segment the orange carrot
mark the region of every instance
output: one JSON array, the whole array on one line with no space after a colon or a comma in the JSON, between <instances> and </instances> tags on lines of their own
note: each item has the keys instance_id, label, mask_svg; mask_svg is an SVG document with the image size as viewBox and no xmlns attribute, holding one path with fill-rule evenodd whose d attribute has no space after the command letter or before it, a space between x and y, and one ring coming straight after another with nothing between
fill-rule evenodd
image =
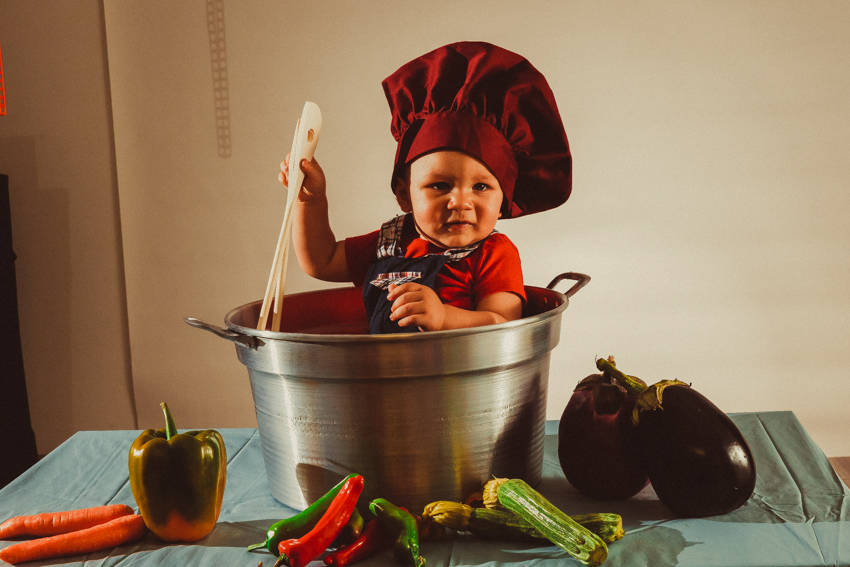
<instances>
[{"instance_id":1,"label":"orange carrot","mask_svg":"<svg viewBox=\"0 0 850 567\"><path fill-rule=\"evenodd\" d=\"M14 517L0 524L0 540L24 536L32 536L39 537L63 534L88 528L111 521L116 518L135 513L132 507L122 504L115 504L77 510L53 513L44 513L35 515Z\"/></svg>"},{"instance_id":2,"label":"orange carrot","mask_svg":"<svg viewBox=\"0 0 850 567\"><path fill-rule=\"evenodd\" d=\"M18 543L0 550L0 559L8 563L15 565L29 561L84 554L111 548L140 540L145 535L147 530L142 516L133 514L120 517L103 524L77 531Z\"/></svg>"}]
</instances>

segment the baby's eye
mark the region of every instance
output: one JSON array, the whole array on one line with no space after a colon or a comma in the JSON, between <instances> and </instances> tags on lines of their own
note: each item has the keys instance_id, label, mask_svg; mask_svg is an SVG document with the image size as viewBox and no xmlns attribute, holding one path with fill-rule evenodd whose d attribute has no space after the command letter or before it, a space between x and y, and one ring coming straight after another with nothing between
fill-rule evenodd
<instances>
[{"instance_id":1,"label":"baby's eye","mask_svg":"<svg viewBox=\"0 0 850 567\"><path fill-rule=\"evenodd\" d=\"M478 183L473 186L474 191L485 191L491 189L491 187L485 183Z\"/></svg>"},{"instance_id":2,"label":"baby's eye","mask_svg":"<svg viewBox=\"0 0 850 567\"><path fill-rule=\"evenodd\" d=\"M448 182L435 182L429 185L430 187L439 191L449 191L451 188Z\"/></svg>"}]
</instances>

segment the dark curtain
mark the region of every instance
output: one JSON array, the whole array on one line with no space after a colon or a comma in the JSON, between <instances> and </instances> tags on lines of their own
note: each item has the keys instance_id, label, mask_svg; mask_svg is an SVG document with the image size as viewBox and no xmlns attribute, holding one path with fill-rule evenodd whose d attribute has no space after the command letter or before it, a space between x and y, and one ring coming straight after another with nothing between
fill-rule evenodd
<instances>
[{"instance_id":1,"label":"dark curtain","mask_svg":"<svg viewBox=\"0 0 850 567\"><path fill-rule=\"evenodd\" d=\"M31 425L20 338L15 268L16 256L13 251L8 176L0 174L0 433L0 488L4 487L38 460L35 438Z\"/></svg>"}]
</instances>

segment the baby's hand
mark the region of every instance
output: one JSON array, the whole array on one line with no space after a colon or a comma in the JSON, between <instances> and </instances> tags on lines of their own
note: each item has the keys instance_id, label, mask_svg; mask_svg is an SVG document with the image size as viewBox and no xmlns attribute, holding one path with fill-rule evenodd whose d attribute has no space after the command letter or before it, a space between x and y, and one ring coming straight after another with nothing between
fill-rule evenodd
<instances>
[{"instance_id":1,"label":"baby's hand","mask_svg":"<svg viewBox=\"0 0 850 567\"><path fill-rule=\"evenodd\" d=\"M301 169L304 173L304 178L302 186L297 199L302 202L308 202L313 199L318 198L325 198L326 194L326 180L323 171L314 157L309 163L306 159L301 161ZM279 181L288 187L289 183L289 159L291 154L288 154L285 160L280 164L281 168L281 172L279 175Z\"/></svg>"},{"instance_id":2,"label":"baby's hand","mask_svg":"<svg viewBox=\"0 0 850 567\"><path fill-rule=\"evenodd\" d=\"M390 319L398 322L400 327L416 326L423 331L436 331L442 328L446 312L445 307L434 290L426 286L410 282L399 285L391 284L389 287L388 300L393 302L391 309Z\"/></svg>"}]
</instances>

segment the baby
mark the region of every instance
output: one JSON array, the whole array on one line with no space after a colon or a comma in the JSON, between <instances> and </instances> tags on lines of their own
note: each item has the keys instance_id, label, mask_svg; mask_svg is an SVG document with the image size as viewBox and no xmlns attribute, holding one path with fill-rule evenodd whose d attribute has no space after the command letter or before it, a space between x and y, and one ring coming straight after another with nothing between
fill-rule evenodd
<instances>
[{"instance_id":1,"label":"baby","mask_svg":"<svg viewBox=\"0 0 850 567\"><path fill-rule=\"evenodd\" d=\"M391 186L403 213L372 233L337 242L329 223L325 176L316 160L300 162L305 178L293 208L293 241L299 264L308 275L325 281L350 282L362 287L371 333L433 331L487 325L520 319L525 297L519 253L509 239L495 230L496 221L550 209L564 203L571 191L571 158L568 143L553 96L543 76L520 56L485 42L463 42L445 46L407 63L382 83L392 112L392 132L398 144ZM280 180L287 184L289 164L284 160Z\"/></svg>"}]
</instances>

